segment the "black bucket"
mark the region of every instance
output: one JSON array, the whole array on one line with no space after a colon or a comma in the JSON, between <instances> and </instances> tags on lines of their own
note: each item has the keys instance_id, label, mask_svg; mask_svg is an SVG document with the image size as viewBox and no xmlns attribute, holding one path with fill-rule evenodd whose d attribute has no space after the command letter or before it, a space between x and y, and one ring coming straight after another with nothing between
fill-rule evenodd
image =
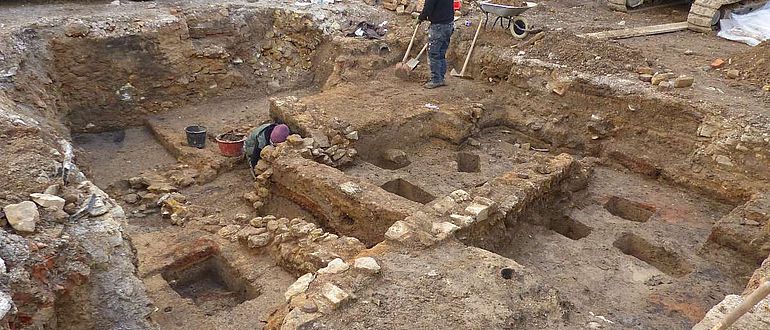
<instances>
[{"instance_id":1,"label":"black bucket","mask_svg":"<svg viewBox=\"0 0 770 330\"><path fill-rule=\"evenodd\" d=\"M196 125L185 127L185 131L188 145L194 147L201 149L204 148L206 139L206 129L204 126Z\"/></svg>"}]
</instances>

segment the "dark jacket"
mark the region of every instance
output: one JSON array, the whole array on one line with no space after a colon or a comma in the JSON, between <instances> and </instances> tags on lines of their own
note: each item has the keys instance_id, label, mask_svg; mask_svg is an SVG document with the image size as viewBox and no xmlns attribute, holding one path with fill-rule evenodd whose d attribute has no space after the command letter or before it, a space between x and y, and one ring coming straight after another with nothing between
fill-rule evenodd
<instances>
[{"instance_id":1,"label":"dark jacket","mask_svg":"<svg viewBox=\"0 0 770 330\"><path fill-rule=\"evenodd\" d=\"M273 128L278 124L272 123L267 123L256 128L251 131L244 144L244 150L252 169L260 158L261 150L271 143L270 138Z\"/></svg>"},{"instance_id":2,"label":"dark jacket","mask_svg":"<svg viewBox=\"0 0 770 330\"><path fill-rule=\"evenodd\" d=\"M454 18L453 0L426 0L422 11L419 17L419 21L429 20L433 24L445 24L453 22Z\"/></svg>"}]
</instances>

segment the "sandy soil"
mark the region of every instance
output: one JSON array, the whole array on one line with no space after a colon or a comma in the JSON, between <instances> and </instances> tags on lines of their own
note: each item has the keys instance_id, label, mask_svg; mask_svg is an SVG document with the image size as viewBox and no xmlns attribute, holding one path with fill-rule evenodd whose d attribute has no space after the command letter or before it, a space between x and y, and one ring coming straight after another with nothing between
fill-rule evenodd
<instances>
[{"instance_id":1,"label":"sandy soil","mask_svg":"<svg viewBox=\"0 0 770 330\"><path fill-rule=\"evenodd\" d=\"M552 219L540 226L547 211L509 229L511 233L510 244L494 248L495 252L521 262L524 266L533 268L582 310L605 316L622 328L669 328L688 329L699 321L708 309L725 295L742 287L753 269L753 265L735 260L728 268L720 268L711 262L711 256L700 254L699 248L707 238L712 224L729 211L731 206L718 203L654 181L604 168L597 168L584 196L573 196L561 212L550 207ZM640 223L611 214L604 206L613 195L654 207L656 211L646 222ZM591 229L565 230L559 228L561 222L574 222ZM638 237L626 247L621 237Z\"/></svg>"},{"instance_id":2,"label":"sandy soil","mask_svg":"<svg viewBox=\"0 0 770 330\"><path fill-rule=\"evenodd\" d=\"M728 252L702 249L714 223L736 206L664 182L600 165L586 190L540 207L525 221L507 227L508 242L483 251L452 241L442 248L423 251L381 251L385 274L358 294L357 303L315 322L319 328L419 328L455 326L473 328L477 321L498 328L577 328L599 314L616 323L608 328L689 328L727 294L740 292L756 265ZM557 147L583 155L599 156L600 136L594 145L575 140L588 129L582 120L598 113L617 115L618 129L608 129L607 135L617 134L618 148L645 149L645 144L668 145L676 157L685 158L701 119L707 112L665 113L666 104L650 106L652 114L624 115L629 105L595 90L578 90L563 98L503 82L511 68L496 68L488 62L470 69L485 80L448 79L449 87L427 91L418 86L427 75L427 65L421 64L407 83L396 79L386 64L394 55L368 63L371 55L355 55L345 60L321 59L318 71L352 63L348 74L337 72L338 84L279 94L297 96L320 109L312 120L321 123L340 116L370 135L359 142L360 159L344 173L381 186L396 179L407 181L426 195L416 201L425 204L456 189L474 189L518 164L557 153L523 150L513 145L529 144L536 148ZM130 177L189 164L179 164L137 120L135 127L99 134L78 134L71 137L80 151L78 161L101 188L112 186L129 219L128 234L136 247L141 275L157 308L151 317L165 329L260 328L274 310L284 302L283 292L295 279L271 258L214 235L224 225L242 223L258 215L268 214L317 221L307 211L280 196L273 196L259 213L242 196L254 190L254 181L245 165L222 171L213 181L178 189L198 215L183 226L174 226L152 205L159 195L137 204L123 198L139 192L124 185ZM625 93L656 96L736 119L768 114L768 93L760 89L767 82L767 43L755 48L688 31L616 41L591 41L572 34L684 21L688 8L677 6L626 13L610 12L602 1L545 0L524 15L547 34L534 42L517 41L499 27L483 32L477 46L484 59L513 54L558 65L561 73L587 73L597 79L615 79L631 87L609 85ZM150 119L181 135L185 126L198 123L207 127L210 136L234 129L245 131L268 119L268 99L262 92L235 90L195 104L152 115ZM0 5L6 14L0 24L0 32L29 24L39 18L133 14L150 16L181 1L158 1L154 3L128 3L119 7L104 4ZM194 249L200 239L212 239L223 248L218 254L227 266L217 266L176 287L168 274L169 251ZM462 128L452 115L466 111L476 102L483 102L496 117L483 124L489 126L470 141L447 142ZM640 81L635 71L640 65L695 77L694 88L661 90ZM412 164L390 171L379 163L383 149L395 143L409 154ZM475 27L458 26L449 58L450 68L459 66ZM387 40L395 51L401 48L413 22L405 17L395 17ZM479 173L456 173L457 152L478 153L482 165ZM446 126L425 128L419 125L434 114L426 109L427 102L439 106L446 119ZM520 281L504 281L495 274L508 263L525 266ZM444 139L424 138L415 143L414 130L444 131ZM246 278L249 295L224 280L228 277ZM717 71L708 66L716 57L734 61ZM634 121L659 123L662 132L634 126ZM740 79L726 79L726 69L740 69ZM504 304L497 309L482 301L487 295ZM632 142L635 134L660 137ZM464 260L484 255L481 266ZM465 18L479 24L478 11ZM607 206L611 199L622 205L619 210ZM464 306L483 306L484 310L463 310ZM426 307L436 314L422 317ZM413 191L396 194L415 198ZM575 121L554 129L558 122ZM537 137L552 137L549 144ZM211 142L206 151L217 150Z\"/></svg>"},{"instance_id":3,"label":"sandy soil","mask_svg":"<svg viewBox=\"0 0 770 330\"><path fill-rule=\"evenodd\" d=\"M80 164L87 165L86 171L90 177L94 178L94 183L105 189L119 181L136 176L145 171L160 170L166 169L171 165L176 164L176 160L159 144L155 140L151 132L142 126L113 132L89 134L77 134L72 137L75 147L82 149ZM96 166L87 166L92 163Z\"/></svg>"}]
</instances>

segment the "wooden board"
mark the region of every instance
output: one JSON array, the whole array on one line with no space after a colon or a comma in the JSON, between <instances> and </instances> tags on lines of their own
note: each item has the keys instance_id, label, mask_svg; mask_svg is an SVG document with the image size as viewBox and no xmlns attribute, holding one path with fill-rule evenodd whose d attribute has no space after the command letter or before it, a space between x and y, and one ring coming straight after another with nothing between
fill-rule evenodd
<instances>
[{"instance_id":1,"label":"wooden board","mask_svg":"<svg viewBox=\"0 0 770 330\"><path fill-rule=\"evenodd\" d=\"M600 39L618 39L635 37L667 33L685 30L689 27L687 22L680 22L676 23L673 23L642 27L607 31L577 35L580 37L588 37Z\"/></svg>"}]
</instances>

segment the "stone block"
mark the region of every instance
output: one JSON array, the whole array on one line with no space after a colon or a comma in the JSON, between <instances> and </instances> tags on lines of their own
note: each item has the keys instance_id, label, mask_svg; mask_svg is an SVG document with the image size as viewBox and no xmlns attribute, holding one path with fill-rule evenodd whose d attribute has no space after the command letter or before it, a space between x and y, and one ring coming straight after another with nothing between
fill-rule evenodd
<instances>
[{"instance_id":1,"label":"stone block","mask_svg":"<svg viewBox=\"0 0 770 330\"><path fill-rule=\"evenodd\" d=\"M270 234L268 233L262 233L255 235L249 236L248 240L248 244L251 249L257 248L264 247L270 244ZM258 228L261 229L266 229L264 228Z\"/></svg>"},{"instance_id":2,"label":"stone block","mask_svg":"<svg viewBox=\"0 0 770 330\"><path fill-rule=\"evenodd\" d=\"M473 217L465 215L455 214L451 214L450 217L453 223L458 226L462 228L462 227L466 227L474 223L476 221Z\"/></svg>"},{"instance_id":3,"label":"stone block","mask_svg":"<svg viewBox=\"0 0 770 330\"><path fill-rule=\"evenodd\" d=\"M333 308L337 308L345 301L350 298L350 294L349 294L340 288L335 285L331 283L325 283L322 289L322 295L332 304Z\"/></svg>"},{"instance_id":4,"label":"stone block","mask_svg":"<svg viewBox=\"0 0 770 330\"><path fill-rule=\"evenodd\" d=\"M306 273L295 281L287 290L284 295L286 302L289 302L294 295L300 294L306 292L311 282L315 279L315 275L311 273Z\"/></svg>"},{"instance_id":5,"label":"stone block","mask_svg":"<svg viewBox=\"0 0 770 330\"><path fill-rule=\"evenodd\" d=\"M54 211L57 210L63 210L64 206L66 202L63 198L53 195L36 193L29 195L35 203L46 209Z\"/></svg>"},{"instance_id":6,"label":"stone block","mask_svg":"<svg viewBox=\"0 0 770 330\"><path fill-rule=\"evenodd\" d=\"M314 141L314 147L319 148L328 148L332 146L328 137L323 131L319 130L310 130L310 135L311 137Z\"/></svg>"},{"instance_id":7,"label":"stone block","mask_svg":"<svg viewBox=\"0 0 770 330\"><path fill-rule=\"evenodd\" d=\"M638 67L636 71L638 74L643 75L648 75L652 76L653 74L653 69L649 67Z\"/></svg>"},{"instance_id":8,"label":"stone block","mask_svg":"<svg viewBox=\"0 0 770 330\"><path fill-rule=\"evenodd\" d=\"M17 232L30 233L35 231L36 225L40 218L40 215L36 204L30 201L26 201L16 204L9 204L3 208L8 222Z\"/></svg>"},{"instance_id":9,"label":"stone block","mask_svg":"<svg viewBox=\"0 0 770 330\"><path fill-rule=\"evenodd\" d=\"M471 198L470 194L467 192L463 190L457 190L449 194L450 198L451 197L458 203L470 200Z\"/></svg>"},{"instance_id":10,"label":"stone block","mask_svg":"<svg viewBox=\"0 0 770 330\"><path fill-rule=\"evenodd\" d=\"M385 160L390 162L399 166L407 166L410 162L405 152L401 150L397 149L389 149L384 152L383 157Z\"/></svg>"},{"instance_id":11,"label":"stone block","mask_svg":"<svg viewBox=\"0 0 770 330\"><path fill-rule=\"evenodd\" d=\"M458 204L453 198L449 196L445 196L433 205L433 209L437 211L439 213L443 215L448 213L452 211L454 208L458 206Z\"/></svg>"},{"instance_id":12,"label":"stone block","mask_svg":"<svg viewBox=\"0 0 770 330\"><path fill-rule=\"evenodd\" d=\"M354 268L371 272L375 273L379 272L381 268L374 258L370 257L359 257L361 258L356 258L354 264Z\"/></svg>"},{"instance_id":13,"label":"stone block","mask_svg":"<svg viewBox=\"0 0 770 330\"><path fill-rule=\"evenodd\" d=\"M434 222L432 225L432 233L442 239L447 237L456 231L460 229L460 227L450 222Z\"/></svg>"},{"instance_id":14,"label":"stone block","mask_svg":"<svg viewBox=\"0 0 770 330\"><path fill-rule=\"evenodd\" d=\"M385 234L386 239L402 242L409 236L413 229L406 222L402 221L397 221L390 226Z\"/></svg>"},{"instance_id":15,"label":"stone block","mask_svg":"<svg viewBox=\"0 0 770 330\"><path fill-rule=\"evenodd\" d=\"M343 183L339 185L339 188L346 194L352 196L362 192L363 190L360 186L355 183L349 181Z\"/></svg>"},{"instance_id":16,"label":"stone block","mask_svg":"<svg viewBox=\"0 0 770 330\"><path fill-rule=\"evenodd\" d=\"M336 258L329 262L326 267L319 269L317 273L320 274L336 274L341 273L349 269L349 265L340 258Z\"/></svg>"},{"instance_id":17,"label":"stone block","mask_svg":"<svg viewBox=\"0 0 770 330\"><path fill-rule=\"evenodd\" d=\"M227 238L234 237L239 230L240 230L240 226L238 225L227 225L222 228L218 231L218 235L222 237Z\"/></svg>"},{"instance_id":18,"label":"stone block","mask_svg":"<svg viewBox=\"0 0 770 330\"><path fill-rule=\"evenodd\" d=\"M652 76L651 83L654 85L658 85L662 82L671 79L672 75L671 73L658 73Z\"/></svg>"},{"instance_id":19,"label":"stone block","mask_svg":"<svg viewBox=\"0 0 770 330\"><path fill-rule=\"evenodd\" d=\"M476 219L476 221L482 221L486 220L489 216L490 210L490 206L482 204L476 202L472 202L467 208L466 206L465 212L469 215Z\"/></svg>"},{"instance_id":20,"label":"stone block","mask_svg":"<svg viewBox=\"0 0 770 330\"><path fill-rule=\"evenodd\" d=\"M690 76L680 76L674 80L674 87L677 88L684 88L692 86L694 82L694 78Z\"/></svg>"}]
</instances>

